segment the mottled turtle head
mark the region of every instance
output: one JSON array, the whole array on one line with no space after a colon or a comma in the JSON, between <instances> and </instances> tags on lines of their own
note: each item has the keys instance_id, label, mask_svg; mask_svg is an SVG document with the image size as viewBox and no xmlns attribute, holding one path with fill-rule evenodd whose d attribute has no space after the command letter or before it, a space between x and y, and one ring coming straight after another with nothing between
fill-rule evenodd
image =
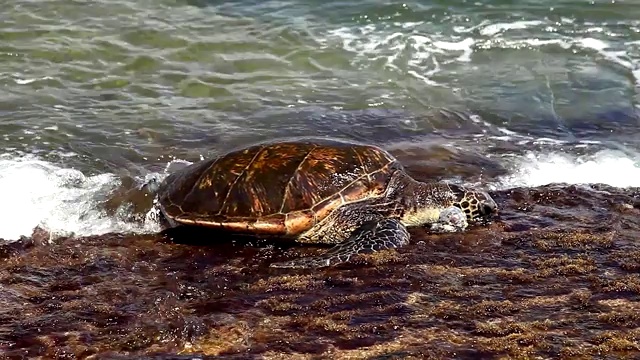
<instances>
[{"instance_id":1,"label":"mottled turtle head","mask_svg":"<svg viewBox=\"0 0 640 360\"><path fill-rule=\"evenodd\" d=\"M487 222L498 213L498 208L496 203L489 194L483 191L469 189L461 186L453 185L449 185L455 196L454 204L453 205L459 208L465 213L468 222Z\"/></svg>"}]
</instances>

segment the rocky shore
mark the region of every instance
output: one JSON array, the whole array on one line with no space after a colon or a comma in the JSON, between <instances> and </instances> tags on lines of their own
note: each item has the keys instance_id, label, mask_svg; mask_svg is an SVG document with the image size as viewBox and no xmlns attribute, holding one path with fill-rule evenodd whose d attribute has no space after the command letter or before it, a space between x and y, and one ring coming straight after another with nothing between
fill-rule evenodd
<instances>
[{"instance_id":1,"label":"rocky shore","mask_svg":"<svg viewBox=\"0 0 640 360\"><path fill-rule=\"evenodd\" d=\"M412 230L413 243L404 248L361 257L351 264L320 270L289 270L268 268L272 261L318 252L318 248L214 239L211 234L181 234L194 241L175 243L166 234L138 236L115 234L83 238L61 238L50 241L45 233L36 231L32 237L0 244L0 352L5 359L141 358L170 359L216 356L223 358L305 359L318 358L348 359L497 358L631 358L640 354L640 189L623 189L594 185L588 187L554 185L492 193L502 208L500 219L487 227L476 227L463 234L430 235L421 230Z\"/></svg>"}]
</instances>

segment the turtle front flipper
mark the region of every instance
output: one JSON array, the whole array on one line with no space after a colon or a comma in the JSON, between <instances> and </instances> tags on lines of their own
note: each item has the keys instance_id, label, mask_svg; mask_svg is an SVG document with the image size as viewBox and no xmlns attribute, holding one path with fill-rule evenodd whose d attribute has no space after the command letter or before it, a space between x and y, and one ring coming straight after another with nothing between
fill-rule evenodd
<instances>
[{"instance_id":1,"label":"turtle front flipper","mask_svg":"<svg viewBox=\"0 0 640 360\"><path fill-rule=\"evenodd\" d=\"M392 218L384 218L367 222L353 232L350 237L334 246L325 253L318 256L301 258L285 262L274 263L270 265L271 267L282 268L315 268L331 266L348 261L354 256L358 254L370 253L386 249L397 248L408 244L410 236L405 226L398 219Z\"/></svg>"}]
</instances>

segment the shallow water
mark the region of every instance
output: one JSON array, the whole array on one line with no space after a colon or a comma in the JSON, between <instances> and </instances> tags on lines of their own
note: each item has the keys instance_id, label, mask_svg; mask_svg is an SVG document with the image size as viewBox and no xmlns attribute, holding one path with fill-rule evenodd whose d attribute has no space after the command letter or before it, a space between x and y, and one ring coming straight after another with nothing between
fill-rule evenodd
<instances>
[{"instance_id":1,"label":"shallow water","mask_svg":"<svg viewBox=\"0 0 640 360\"><path fill-rule=\"evenodd\" d=\"M0 346L12 356L83 357L90 354L204 351L208 353L248 353L268 357L316 352L361 357L434 355L468 357L507 354L514 356L571 357L571 352L616 357L638 351L637 215L640 180L638 87L640 76L640 5L619 1L417 1L393 3L374 1L101 1L89 3L66 0L39 2L16 0L5 6L0 24L0 190L1 285ZM169 244L157 233L160 229L145 183L161 180L176 167L255 141L291 135L336 136L379 144L397 155L416 178L444 180L482 187L494 192L504 210L494 225L461 235L426 236L417 229L410 247L336 269L312 273L265 271L268 262L314 249L222 244L205 247Z\"/></svg>"}]
</instances>

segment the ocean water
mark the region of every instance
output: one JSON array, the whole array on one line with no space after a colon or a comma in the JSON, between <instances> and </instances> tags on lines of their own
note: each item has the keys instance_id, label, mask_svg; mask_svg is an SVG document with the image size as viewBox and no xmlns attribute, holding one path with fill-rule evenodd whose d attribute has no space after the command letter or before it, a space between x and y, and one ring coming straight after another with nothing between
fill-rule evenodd
<instances>
[{"instance_id":1,"label":"ocean water","mask_svg":"<svg viewBox=\"0 0 640 360\"><path fill-rule=\"evenodd\" d=\"M438 179L472 184L494 190L559 183L574 184L602 183L618 187L640 187L640 5L627 1L333 1L94 1L53 0L42 2L16 0L5 5L0 26L0 194L0 238L14 241L40 227L55 235L92 235L110 233L152 233L159 230L151 198L143 185L150 180L160 181L173 168L250 142L291 135L346 137L387 146L412 166L439 168Z\"/></svg>"},{"instance_id":2,"label":"ocean water","mask_svg":"<svg viewBox=\"0 0 640 360\"><path fill-rule=\"evenodd\" d=\"M630 358L640 353L640 246L640 2L628 0L422 0L418 1L182 0L43 1L5 0L0 15L0 340L1 358L200 358L199 353L226 358L419 358ZM396 251L378 252L332 268L307 270L269 268L269 264L325 251L317 247L214 238L185 230L183 238L161 235L152 189L173 170L242 145L289 136L333 136L377 144L394 153L416 179L450 181L488 189L501 208L497 221L454 234L432 234L412 228L410 244Z\"/></svg>"}]
</instances>

